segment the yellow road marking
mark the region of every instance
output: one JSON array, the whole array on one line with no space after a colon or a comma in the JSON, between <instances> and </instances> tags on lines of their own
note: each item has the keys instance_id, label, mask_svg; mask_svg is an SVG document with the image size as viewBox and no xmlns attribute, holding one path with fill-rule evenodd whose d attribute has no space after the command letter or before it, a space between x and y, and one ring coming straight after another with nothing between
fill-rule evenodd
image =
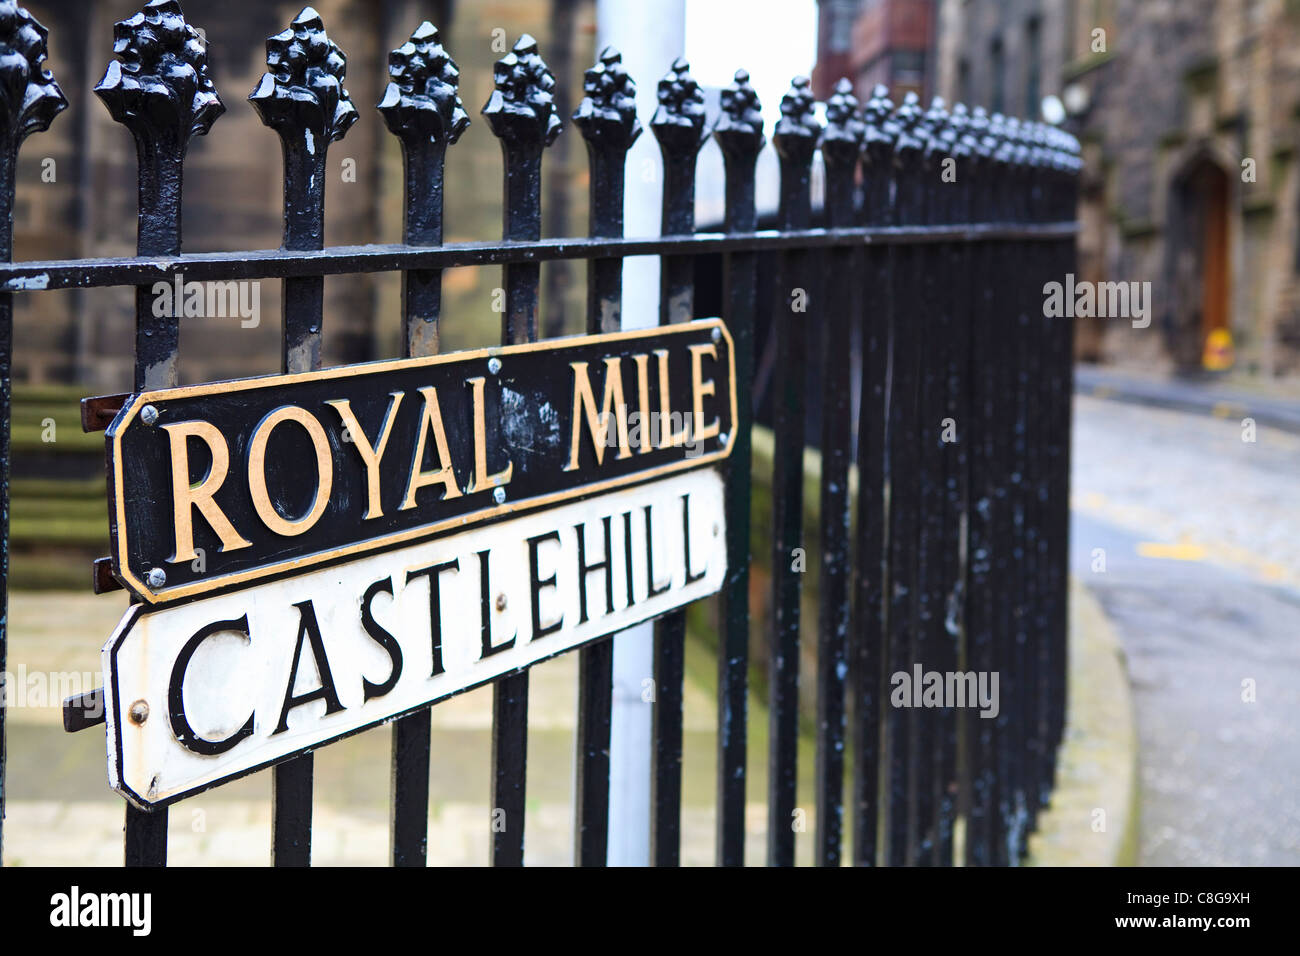
<instances>
[{"instance_id":1,"label":"yellow road marking","mask_svg":"<svg viewBox=\"0 0 1300 956\"><path fill-rule=\"evenodd\" d=\"M1156 542L1138 542L1136 549L1139 556L1149 558L1188 561L1203 561L1208 555L1208 550L1204 546L1192 543L1183 543L1171 544Z\"/></svg>"}]
</instances>

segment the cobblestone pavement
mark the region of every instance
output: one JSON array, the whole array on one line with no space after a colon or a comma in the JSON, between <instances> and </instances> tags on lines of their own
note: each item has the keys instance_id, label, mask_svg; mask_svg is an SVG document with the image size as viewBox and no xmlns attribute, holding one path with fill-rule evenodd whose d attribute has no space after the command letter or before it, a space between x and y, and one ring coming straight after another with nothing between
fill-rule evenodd
<instances>
[{"instance_id":1,"label":"cobblestone pavement","mask_svg":"<svg viewBox=\"0 0 1300 956\"><path fill-rule=\"evenodd\" d=\"M1141 863L1149 865L1220 864L1300 865L1300 743L1297 739L1300 687L1300 436L1264 428L1251 431L1240 419L1216 418L1078 397L1074 451L1072 563L1075 571L1094 591L1119 632L1127 657L1135 696L1141 763Z\"/></svg>"}]
</instances>

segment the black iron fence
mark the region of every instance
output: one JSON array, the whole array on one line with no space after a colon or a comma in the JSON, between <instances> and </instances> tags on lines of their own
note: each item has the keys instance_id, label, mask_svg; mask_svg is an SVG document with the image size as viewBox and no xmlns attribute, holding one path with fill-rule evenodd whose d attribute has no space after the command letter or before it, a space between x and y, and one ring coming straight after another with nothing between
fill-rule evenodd
<instances>
[{"instance_id":1,"label":"black iron fence","mask_svg":"<svg viewBox=\"0 0 1300 956\"><path fill-rule=\"evenodd\" d=\"M505 156L502 242L442 243L443 159L470 120L458 94L458 71L427 22L389 57L390 83L377 109L404 149L406 217L400 244L323 247L325 151L362 117L343 87L345 58L310 7L266 44L268 71L248 99L283 145L284 245L276 250L183 254L180 231L183 160L190 137L206 133L225 108L208 74L204 43L173 0L156 0L116 27L113 63L95 90L139 148L138 255L126 258L12 263L12 219L18 146L67 106L45 63L46 31L10 0L0 4L0 387L0 446L6 535L13 296L65 288L136 286L135 391L177 385L178 319L154 314L150 288L155 281L282 280L284 371L319 369L324 275L401 271L405 356L437 352L442 270L498 263L504 272L503 343L536 339L540 264L564 259L588 262L588 332L619 329L623 258L656 255L662 262L661 323L693 318L697 260L720 254L723 317L734 339L740 406L725 498L729 564L718 617L717 863L744 863L750 639L751 431L759 256L775 255L772 484L768 864L794 862L800 681L816 680L815 861L820 864L1014 864L1049 795L1065 716L1066 558L1071 376L1070 320L1043 318L1042 285L1072 269L1078 143L1056 129L938 102L925 111L911 94L896 108L879 89L861 109L845 80L820 114L804 78L783 99L773 141L781 162L779 229L756 231L755 161L765 142L760 104L743 70L721 95L721 116L708 123L704 94L681 59L658 84L659 106L649 123L664 158L662 236L623 238L624 157L640 132L632 81L611 49L586 73L585 98L572 119L587 144L592 175L589 238L540 237L540 170L545 150L563 130L550 93L555 80L527 35L495 67L495 91L482 111ZM685 618L679 610L655 623L651 833L654 864L676 865L680 849ZM603 865L608 843L612 640L580 648L575 861ZM493 864L524 861L528 670L494 683L491 807L519 824L492 833ZM429 810L430 716L427 708L393 721L392 863L424 864ZM272 857L279 866L310 862L313 762L309 752L274 766ZM721 147L726 173L726 225L718 234L693 231L696 154L710 134ZM126 864L165 864L167 811L126 808ZM816 532L820 606L816 623L800 621L801 548ZM821 447L820 529L803 528L804 446ZM64 725L76 731L104 720L95 694L67 701ZM127 396L104 396L83 403L86 429L104 428ZM825 170L825 226L812 229L812 167L819 150ZM805 400L810 380L821 393L820 435L807 435ZM800 675L800 639L816 633L817 673ZM95 565L95 590L119 588L105 560Z\"/></svg>"}]
</instances>

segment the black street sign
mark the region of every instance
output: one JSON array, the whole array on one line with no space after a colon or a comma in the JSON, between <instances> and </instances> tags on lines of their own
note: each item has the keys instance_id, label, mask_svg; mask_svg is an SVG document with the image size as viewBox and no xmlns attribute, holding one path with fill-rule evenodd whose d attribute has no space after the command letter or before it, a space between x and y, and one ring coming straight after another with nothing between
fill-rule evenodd
<instances>
[{"instance_id":1,"label":"black street sign","mask_svg":"<svg viewBox=\"0 0 1300 956\"><path fill-rule=\"evenodd\" d=\"M107 432L113 567L118 580L148 603L168 603L266 578L291 574L718 461L731 452L736 414L733 344L721 320L703 320L644 331L624 332L140 393L125 405Z\"/></svg>"}]
</instances>

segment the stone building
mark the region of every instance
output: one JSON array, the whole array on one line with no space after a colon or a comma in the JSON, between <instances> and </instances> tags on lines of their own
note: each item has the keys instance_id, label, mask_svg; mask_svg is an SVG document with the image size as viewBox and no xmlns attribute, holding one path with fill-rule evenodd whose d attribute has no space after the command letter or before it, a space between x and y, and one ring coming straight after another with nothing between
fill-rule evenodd
<instances>
[{"instance_id":1,"label":"stone building","mask_svg":"<svg viewBox=\"0 0 1300 956\"><path fill-rule=\"evenodd\" d=\"M821 101L828 98L840 77L852 78L858 97L865 99L876 84L884 83L897 98L912 90L925 98L934 85L935 0L818 0L818 58L812 77L814 93Z\"/></svg>"},{"instance_id":2,"label":"stone building","mask_svg":"<svg viewBox=\"0 0 1300 956\"><path fill-rule=\"evenodd\" d=\"M1081 358L1189 372L1233 364L1243 372L1279 376L1300 373L1300 286L1297 282L1300 181L1295 154L1300 131L1300 4L1279 0L945 0L940 11L938 89L945 96L989 104L1025 116L1044 95L1058 93L1068 114L1067 123L1083 142L1086 165L1082 199L1079 280L1151 283L1150 325L1112 318L1080 320L1077 346Z\"/></svg>"},{"instance_id":3,"label":"stone building","mask_svg":"<svg viewBox=\"0 0 1300 956\"><path fill-rule=\"evenodd\" d=\"M330 144L326 200L326 243L341 244L400 241L402 224L401 150L375 109L387 81L387 57L424 18L433 21L461 71L461 94L472 125L448 152L444 223L447 242L493 238L501 235L501 147L478 113L492 90L492 65L522 32L530 32L556 75L560 110L567 118L581 97L583 72L594 59L594 0L490 0L465 4L447 0L314 0L330 36L348 56L346 87L361 116L341 141ZM133 141L91 92L113 55L113 24L139 10L144 0L27 0L26 6L50 31L48 62L71 104L46 132L31 139L21 154L15 214L15 259L37 259L135 254L136 158ZM208 135L192 139L185 167L183 229L185 251L275 248L281 243L282 162L277 136L262 124L247 99L265 69L265 38L284 29L303 6L302 0L184 0L186 20L205 31L211 76L226 107ZM130 289L91 289L16 296L15 381L30 383L77 383L89 390L122 391L132 385L133 297ZM262 281L259 288L260 322L251 328L239 317L181 319L181 376L184 383L279 371L280 282ZM398 355L400 275L326 277L324 360L327 365ZM500 268L466 268L444 273L444 348L494 343L499 335L499 315L492 311L492 290L500 284ZM566 234L585 229L587 157L573 130L567 128L543 162L544 233ZM552 332L581 330L581 312L582 290L568 263L543 269L543 326Z\"/></svg>"}]
</instances>

